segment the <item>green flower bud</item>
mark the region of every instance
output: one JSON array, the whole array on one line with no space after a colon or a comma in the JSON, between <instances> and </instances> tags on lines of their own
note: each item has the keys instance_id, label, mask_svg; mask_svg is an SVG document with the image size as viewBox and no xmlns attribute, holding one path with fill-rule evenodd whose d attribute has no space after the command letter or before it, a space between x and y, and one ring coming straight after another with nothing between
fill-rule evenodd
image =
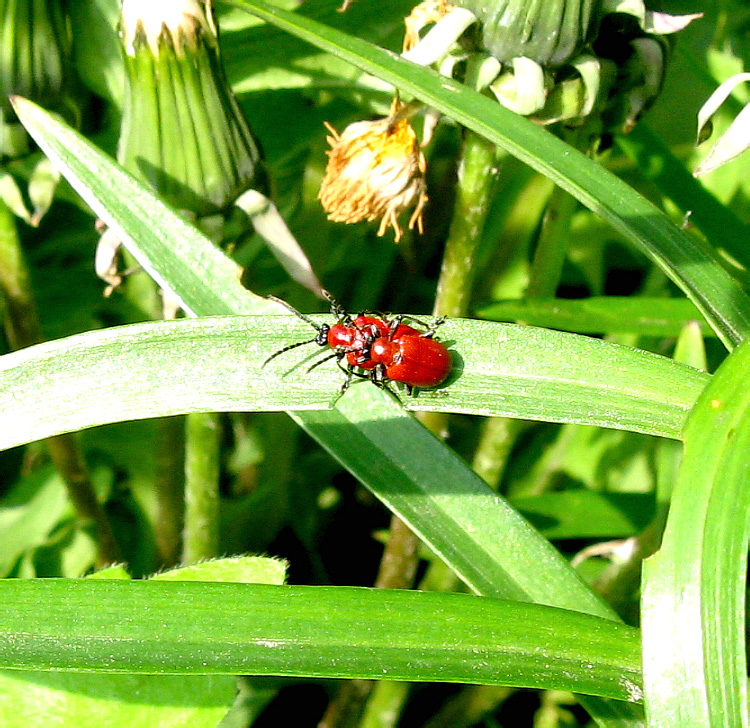
<instances>
[{"instance_id":1,"label":"green flower bud","mask_svg":"<svg viewBox=\"0 0 750 728\"><path fill-rule=\"evenodd\" d=\"M61 106L69 82L68 71L70 67L71 42L70 29L59 0L40 2L36 0L0 0L0 157L23 157L28 151L28 141L17 122L7 97L12 94L21 95L54 110Z\"/></svg>"},{"instance_id":2,"label":"green flower bud","mask_svg":"<svg viewBox=\"0 0 750 728\"><path fill-rule=\"evenodd\" d=\"M122 14L122 39L125 51L127 85L118 155L119 161L130 171L147 183L167 202L177 209L188 210L199 217L225 211L247 188L265 189L265 178L261 166L259 149L226 79L220 59L216 28L209 0L124 0Z\"/></svg>"},{"instance_id":3,"label":"green flower bud","mask_svg":"<svg viewBox=\"0 0 750 728\"><path fill-rule=\"evenodd\" d=\"M425 0L413 9L406 21L405 57L422 64L439 63L441 72L453 73L458 68L464 82L479 90L489 89L505 107L545 125L562 121L577 124L593 119L602 131L629 131L661 90L669 48L665 37L682 29L701 14L675 16L647 10L644 0ZM435 25L422 39L419 32L431 23ZM462 43L455 43L463 32Z\"/></svg>"},{"instance_id":4,"label":"green flower bud","mask_svg":"<svg viewBox=\"0 0 750 728\"><path fill-rule=\"evenodd\" d=\"M474 13L480 22L479 43L481 47L503 63L519 57L527 58L544 66L557 67L564 65L586 45L596 31L601 0L451 0L452 4L466 8Z\"/></svg>"},{"instance_id":5,"label":"green flower bud","mask_svg":"<svg viewBox=\"0 0 750 728\"><path fill-rule=\"evenodd\" d=\"M226 243L231 236L238 237L252 226L290 275L318 294L322 290L301 247L287 227L273 202L265 195L267 183L259 149L224 74L210 0L123 0L121 24L127 83L117 160L155 191L169 205L196 218L197 225L217 243ZM96 272L109 283L108 292L122 281L118 260L119 242L106 233L100 240L96 260Z\"/></svg>"}]
</instances>

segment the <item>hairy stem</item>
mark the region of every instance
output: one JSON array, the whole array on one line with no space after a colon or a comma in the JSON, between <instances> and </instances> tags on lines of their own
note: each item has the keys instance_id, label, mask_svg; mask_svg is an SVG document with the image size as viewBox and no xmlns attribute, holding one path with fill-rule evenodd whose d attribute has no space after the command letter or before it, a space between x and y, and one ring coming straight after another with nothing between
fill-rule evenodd
<instances>
[{"instance_id":1,"label":"hairy stem","mask_svg":"<svg viewBox=\"0 0 750 728\"><path fill-rule=\"evenodd\" d=\"M155 537L161 567L171 567L179 563L180 557L184 519L184 465L185 417L181 416L159 418L156 422L156 473L157 519Z\"/></svg>"},{"instance_id":2,"label":"hairy stem","mask_svg":"<svg viewBox=\"0 0 750 728\"><path fill-rule=\"evenodd\" d=\"M496 147L472 132L466 132L463 151L458 170L458 182L455 206L439 279L434 314L455 317L465 316L468 312L475 273L475 261L482 234L491 197L497 159Z\"/></svg>"},{"instance_id":3,"label":"hairy stem","mask_svg":"<svg viewBox=\"0 0 750 728\"><path fill-rule=\"evenodd\" d=\"M196 413L186 416L185 499L185 507L183 541L183 564L189 564L217 557L219 550L219 477L220 473L219 450L220 426L219 415L215 413Z\"/></svg>"},{"instance_id":4,"label":"hairy stem","mask_svg":"<svg viewBox=\"0 0 750 728\"><path fill-rule=\"evenodd\" d=\"M561 277L567 251L566 243L569 236L571 217L577 207L577 200L559 187L555 187L550 198L543 220L531 268L529 281L526 293L526 298L546 298L555 296Z\"/></svg>"}]
</instances>

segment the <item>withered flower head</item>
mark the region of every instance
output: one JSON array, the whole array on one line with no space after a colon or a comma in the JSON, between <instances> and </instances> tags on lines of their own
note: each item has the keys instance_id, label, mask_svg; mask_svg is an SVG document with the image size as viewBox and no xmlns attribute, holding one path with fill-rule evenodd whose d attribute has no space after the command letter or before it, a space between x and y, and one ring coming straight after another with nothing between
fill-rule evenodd
<instances>
[{"instance_id":1,"label":"withered flower head","mask_svg":"<svg viewBox=\"0 0 750 728\"><path fill-rule=\"evenodd\" d=\"M326 124L331 134L327 139L332 148L328 152L329 160L318 197L330 220L349 223L382 218L377 235L383 235L389 226L394 228L396 242L402 238L398 217L406 208L417 204L409 220L409 228L417 227L419 231L423 231L422 212L427 200L425 178L426 162L415 133L402 113L406 106L396 101L389 117L376 121L365 121L352 123L339 135L330 125Z\"/></svg>"}]
</instances>

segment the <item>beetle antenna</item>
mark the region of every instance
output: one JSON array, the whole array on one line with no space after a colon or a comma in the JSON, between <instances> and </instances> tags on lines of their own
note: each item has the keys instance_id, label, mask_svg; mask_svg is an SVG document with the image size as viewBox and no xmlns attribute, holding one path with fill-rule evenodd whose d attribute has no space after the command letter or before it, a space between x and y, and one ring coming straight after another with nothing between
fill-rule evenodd
<instances>
[{"instance_id":1,"label":"beetle antenna","mask_svg":"<svg viewBox=\"0 0 750 728\"><path fill-rule=\"evenodd\" d=\"M329 291L323 290L322 292L324 297L331 305L331 314L337 318L346 320L351 319L346 312Z\"/></svg>"},{"instance_id":2,"label":"beetle antenna","mask_svg":"<svg viewBox=\"0 0 750 728\"><path fill-rule=\"evenodd\" d=\"M318 341L318 337L308 340L295 343L287 346L277 351L267 358L262 364L261 368L263 368L272 360L278 356L286 352L296 348L302 346Z\"/></svg>"},{"instance_id":3,"label":"beetle antenna","mask_svg":"<svg viewBox=\"0 0 750 728\"><path fill-rule=\"evenodd\" d=\"M322 326L316 323L306 315L297 310L287 302L273 295L268 295L268 299L283 306L293 314L313 327L320 334ZM282 349L278 354L289 349ZM301 342L304 343L312 343L310 342Z\"/></svg>"}]
</instances>

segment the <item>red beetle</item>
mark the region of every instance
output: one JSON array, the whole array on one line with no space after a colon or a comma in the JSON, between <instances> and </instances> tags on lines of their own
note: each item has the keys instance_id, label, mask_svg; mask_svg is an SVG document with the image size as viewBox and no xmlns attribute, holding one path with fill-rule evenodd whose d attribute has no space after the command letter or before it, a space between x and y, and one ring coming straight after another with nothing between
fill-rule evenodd
<instances>
[{"instance_id":1,"label":"red beetle","mask_svg":"<svg viewBox=\"0 0 750 728\"><path fill-rule=\"evenodd\" d=\"M397 316L390 320L363 312L352 318L326 293L328 299L332 305L332 314L339 318L334 325L325 324L319 325L284 301L272 296L268 298L282 305L317 330L317 336L312 339L290 345L276 352L264 362L263 366L277 356L297 347L311 343L331 347L335 353L315 363L310 370L331 358L336 358L339 365L348 375L342 387L342 392L348 388L354 376L369 379L379 386L385 386L390 380L403 383L410 394L413 388L435 387L444 382L451 370L452 362L450 354L444 345L433 338L436 327L443 323L443 319L438 319L432 327L417 321L427 328L423 332L402 322L403 316ZM346 367L340 363L346 357Z\"/></svg>"},{"instance_id":2,"label":"red beetle","mask_svg":"<svg viewBox=\"0 0 750 728\"><path fill-rule=\"evenodd\" d=\"M434 387L444 382L450 372L452 365L451 355L444 345L432 337L432 331L398 336L398 328L394 337L382 337L374 341L370 349L370 357L375 364L374 369L376 380L381 381L393 380L404 384L409 392L414 388Z\"/></svg>"}]
</instances>

